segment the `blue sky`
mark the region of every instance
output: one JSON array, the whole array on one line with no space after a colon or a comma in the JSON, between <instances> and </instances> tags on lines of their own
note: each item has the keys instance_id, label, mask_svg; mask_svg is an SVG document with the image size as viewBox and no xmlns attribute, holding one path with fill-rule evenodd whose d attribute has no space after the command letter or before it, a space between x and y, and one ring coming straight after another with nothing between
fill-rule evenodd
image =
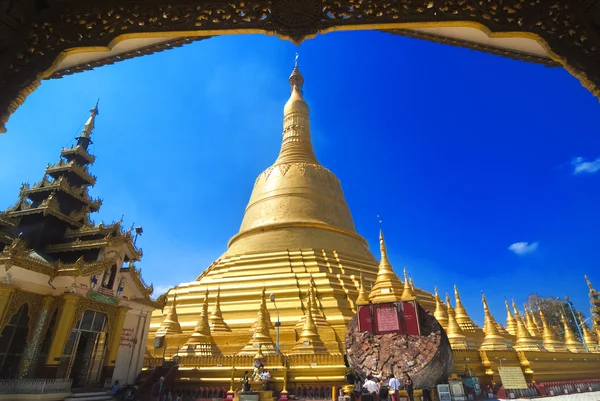
<instances>
[{"instance_id":1,"label":"blue sky","mask_svg":"<svg viewBox=\"0 0 600 401\"><path fill-rule=\"evenodd\" d=\"M99 179L92 193L105 201L95 220L109 222L125 216L125 225L143 225L144 233L137 243L144 249L143 277L160 288L192 280L226 249L227 240L237 232L256 176L274 161L279 149L283 106L289 94L288 78L297 49L305 80L304 94L311 108L313 141L318 159L340 178L357 227L378 256L378 214L382 215L391 261L399 273L405 263L418 286L431 291L436 283L442 292L458 283L465 306L476 321L482 323L481 290L485 292L495 317L504 323L504 297L514 297L519 304L533 291L548 296L570 296L578 308L590 312L584 273L600 288L598 233L600 194L600 138L597 127L600 106L594 97L563 69L549 68L468 50L375 32L344 32L322 35L297 47L274 37L250 35L213 38L180 48L44 83L9 120L8 133L0 137L0 210L15 203L21 182L38 182L47 163L56 161L61 148L73 143L97 98L101 98L92 152L98 157L92 171Z\"/></svg>"}]
</instances>

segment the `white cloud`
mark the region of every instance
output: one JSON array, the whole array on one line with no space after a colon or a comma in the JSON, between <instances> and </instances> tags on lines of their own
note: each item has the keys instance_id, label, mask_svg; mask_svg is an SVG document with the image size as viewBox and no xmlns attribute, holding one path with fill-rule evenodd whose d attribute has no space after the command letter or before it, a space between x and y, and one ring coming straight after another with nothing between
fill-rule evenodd
<instances>
[{"instance_id":1,"label":"white cloud","mask_svg":"<svg viewBox=\"0 0 600 401\"><path fill-rule=\"evenodd\" d=\"M156 285L154 288L153 297L156 297L161 295L168 291L170 289L174 287L174 285L164 285L160 284L162 285Z\"/></svg>"},{"instance_id":2,"label":"white cloud","mask_svg":"<svg viewBox=\"0 0 600 401\"><path fill-rule=\"evenodd\" d=\"M581 157L577 157L572 160L571 164L572 164L574 169L572 174L591 173L595 173L600 171L600 157L595 159L594 161L586 161Z\"/></svg>"},{"instance_id":3,"label":"white cloud","mask_svg":"<svg viewBox=\"0 0 600 401\"><path fill-rule=\"evenodd\" d=\"M523 255L528 254L533 252L538 248L539 242L535 242L531 243L527 242L519 242L511 244L508 248L508 249L518 255Z\"/></svg>"}]
</instances>

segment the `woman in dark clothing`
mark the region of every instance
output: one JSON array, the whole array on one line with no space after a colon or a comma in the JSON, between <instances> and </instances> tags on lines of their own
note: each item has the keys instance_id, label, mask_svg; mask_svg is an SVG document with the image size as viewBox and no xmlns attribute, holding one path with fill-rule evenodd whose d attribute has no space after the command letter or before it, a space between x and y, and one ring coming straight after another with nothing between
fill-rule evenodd
<instances>
[{"instance_id":1,"label":"woman in dark clothing","mask_svg":"<svg viewBox=\"0 0 600 401\"><path fill-rule=\"evenodd\" d=\"M242 390L243 392L247 392L250 391L249 375L247 370L244 373L243 382L243 386Z\"/></svg>"},{"instance_id":2,"label":"woman in dark clothing","mask_svg":"<svg viewBox=\"0 0 600 401\"><path fill-rule=\"evenodd\" d=\"M404 373L404 384L405 390L407 393L409 400L410 401L414 401L413 392L413 382L408 373Z\"/></svg>"}]
</instances>

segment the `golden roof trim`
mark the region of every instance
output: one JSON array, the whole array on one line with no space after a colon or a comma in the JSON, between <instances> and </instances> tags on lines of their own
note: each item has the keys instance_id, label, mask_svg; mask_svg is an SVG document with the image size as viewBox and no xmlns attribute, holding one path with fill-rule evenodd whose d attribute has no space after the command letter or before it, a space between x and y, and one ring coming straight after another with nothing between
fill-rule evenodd
<instances>
[{"instance_id":1,"label":"golden roof trim","mask_svg":"<svg viewBox=\"0 0 600 401\"><path fill-rule=\"evenodd\" d=\"M101 239L85 240L78 238L74 242L50 245L45 248L46 252L52 253L64 251L69 251L85 249L90 249L124 245L128 247L130 252L135 256L135 260L140 259L142 255L142 250L135 247L130 234L129 233L125 233L114 236L107 236Z\"/></svg>"},{"instance_id":2,"label":"golden roof trim","mask_svg":"<svg viewBox=\"0 0 600 401\"><path fill-rule=\"evenodd\" d=\"M89 173L86 168L79 165L73 161L67 162L61 159L59 162L53 165L48 165L46 169L46 173L62 171L63 170L69 170L74 172L91 185L93 186L97 179L97 177Z\"/></svg>"},{"instance_id":3,"label":"golden roof trim","mask_svg":"<svg viewBox=\"0 0 600 401\"><path fill-rule=\"evenodd\" d=\"M61 151L61 156L69 155L71 154L75 154L84 158L89 164L93 164L95 161L96 157L92 155L84 149L79 145L77 145L67 148L63 148Z\"/></svg>"},{"instance_id":4,"label":"golden roof trim","mask_svg":"<svg viewBox=\"0 0 600 401\"><path fill-rule=\"evenodd\" d=\"M520 53L510 50L488 45L473 42L462 39L456 39L428 33L415 31L408 29L394 29L392 30L381 30L384 32L396 35L409 37L452 46L488 53L515 60L530 62L537 64L541 64L547 67L559 67L562 65L552 59L525 53Z\"/></svg>"},{"instance_id":5,"label":"golden roof trim","mask_svg":"<svg viewBox=\"0 0 600 401\"><path fill-rule=\"evenodd\" d=\"M116 258L109 258L99 261L89 262L85 262L81 256L75 263L67 264L60 261L53 262L49 262L34 258L28 254L32 251L26 245L24 240L17 238L7 247L0 253L0 262L3 262L8 270L14 265L28 270L47 275L53 278L59 276L71 276L75 277L89 275L105 270L116 262Z\"/></svg>"},{"instance_id":6,"label":"golden roof trim","mask_svg":"<svg viewBox=\"0 0 600 401\"><path fill-rule=\"evenodd\" d=\"M204 37L196 37L192 38L188 37L168 41L156 44L111 56L98 60L83 63L61 70L55 72L47 79L55 79L85 71L91 70L95 68L116 63L117 62L163 51L183 46L183 45L201 40L210 38L212 36L208 36Z\"/></svg>"},{"instance_id":7,"label":"golden roof trim","mask_svg":"<svg viewBox=\"0 0 600 401\"><path fill-rule=\"evenodd\" d=\"M352 236L364 243L366 245L368 245L365 239L357 233L342 229L338 227L325 224L309 222L288 222L284 223L278 223L270 224L267 226L260 226L243 232L239 232L230 239L228 243L228 248L236 241L243 237L268 230L292 227L308 227L328 230Z\"/></svg>"},{"instance_id":8,"label":"golden roof trim","mask_svg":"<svg viewBox=\"0 0 600 401\"><path fill-rule=\"evenodd\" d=\"M46 175L39 182L30 187L26 183L20 188L23 195L48 191L52 190L61 189L74 198L90 206L94 209L98 210L102 203L102 199L93 199L89 196L88 187L79 187L71 186L65 178L61 177L55 180L49 180Z\"/></svg>"},{"instance_id":9,"label":"golden roof trim","mask_svg":"<svg viewBox=\"0 0 600 401\"><path fill-rule=\"evenodd\" d=\"M161 309L164 307L161 302L157 299L158 300L154 300L147 298L132 298L128 300L131 302L151 307L155 309Z\"/></svg>"},{"instance_id":10,"label":"golden roof trim","mask_svg":"<svg viewBox=\"0 0 600 401\"><path fill-rule=\"evenodd\" d=\"M10 210L9 214L20 217L33 214L42 213L44 216L51 215L73 226L78 227L84 225L79 220L85 216L85 211L77 212L73 212L68 216L60 211L57 200L52 200L46 199L37 207L31 207L31 205L27 208L20 210ZM21 199L18 204L13 207L16 208L28 203Z\"/></svg>"},{"instance_id":11,"label":"golden roof trim","mask_svg":"<svg viewBox=\"0 0 600 401\"><path fill-rule=\"evenodd\" d=\"M126 268L121 268L121 273L129 273L130 276L136 287L144 296L149 298L153 294L154 290L153 284L147 285L143 279L141 273L141 269L136 269L134 265Z\"/></svg>"},{"instance_id":12,"label":"golden roof trim","mask_svg":"<svg viewBox=\"0 0 600 401\"><path fill-rule=\"evenodd\" d=\"M102 222L98 225L87 225L85 224L79 228L75 229L68 228L65 234L65 237L76 237L90 235L100 234L107 235L113 233L117 234L117 228L118 230L118 234L125 234L126 232L122 229L120 221L105 225Z\"/></svg>"}]
</instances>

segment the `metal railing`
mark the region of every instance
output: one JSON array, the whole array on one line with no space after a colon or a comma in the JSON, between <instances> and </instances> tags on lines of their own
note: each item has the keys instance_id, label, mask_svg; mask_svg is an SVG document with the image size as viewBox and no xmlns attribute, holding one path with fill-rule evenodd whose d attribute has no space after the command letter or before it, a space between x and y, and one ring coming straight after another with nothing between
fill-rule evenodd
<instances>
[{"instance_id":1,"label":"metal railing","mask_svg":"<svg viewBox=\"0 0 600 401\"><path fill-rule=\"evenodd\" d=\"M63 393L70 393L71 389L72 381L71 379L10 379L6 380L0 380L0 395L11 394L40 394Z\"/></svg>"}]
</instances>

